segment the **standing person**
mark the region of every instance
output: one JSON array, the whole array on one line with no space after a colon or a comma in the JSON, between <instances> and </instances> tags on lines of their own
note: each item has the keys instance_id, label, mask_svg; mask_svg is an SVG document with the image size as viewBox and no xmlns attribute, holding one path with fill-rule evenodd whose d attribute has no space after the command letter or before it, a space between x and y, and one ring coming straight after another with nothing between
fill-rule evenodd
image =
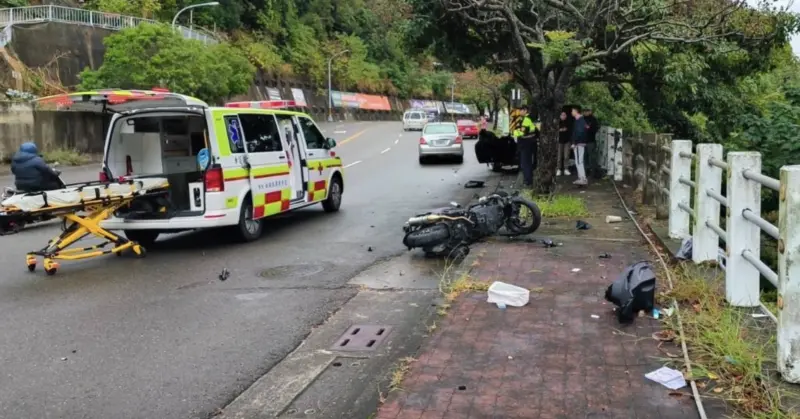
<instances>
[{"instance_id":1,"label":"standing person","mask_svg":"<svg viewBox=\"0 0 800 419\"><path fill-rule=\"evenodd\" d=\"M582 116L580 107L576 106L572 108L571 113L575 120L572 135L572 147L575 152L575 163L577 171L578 179L573 183L577 185L587 185L588 181L586 175L584 164L585 151L587 142L587 135L588 129L585 121Z\"/></svg>"},{"instance_id":2,"label":"standing person","mask_svg":"<svg viewBox=\"0 0 800 419\"><path fill-rule=\"evenodd\" d=\"M558 168L556 176L561 176L563 174L567 176L571 174L568 169L568 162L571 150L571 131L567 113L561 111L559 123L559 140L557 156L558 156Z\"/></svg>"},{"instance_id":3,"label":"standing person","mask_svg":"<svg viewBox=\"0 0 800 419\"><path fill-rule=\"evenodd\" d=\"M524 186L529 187L533 187L533 173L535 161L534 157L535 149L536 129L534 124L528 113L528 108L521 108L520 110L522 121L519 128L514 131L514 137L516 138L521 170L523 175Z\"/></svg>"},{"instance_id":4,"label":"standing person","mask_svg":"<svg viewBox=\"0 0 800 419\"><path fill-rule=\"evenodd\" d=\"M483 130L487 130L488 124L486 117L487 116L481 116L480 123L480 129Z\"/></svg>"},{"instance_id":5,"label":"standing person","mask_svg":"<svg viewBox=\"0 0 800 419\"><path fill-rule=\"evenodd\" d=\"M583 110L583 119L585 120L587 128L587 144L585 152L585 165L587 173L591 176L595 177L599 174L596 137L597 133L599 130L599 120L593 115L593 111L589 108Z\"/></svg>"}]
</instances>

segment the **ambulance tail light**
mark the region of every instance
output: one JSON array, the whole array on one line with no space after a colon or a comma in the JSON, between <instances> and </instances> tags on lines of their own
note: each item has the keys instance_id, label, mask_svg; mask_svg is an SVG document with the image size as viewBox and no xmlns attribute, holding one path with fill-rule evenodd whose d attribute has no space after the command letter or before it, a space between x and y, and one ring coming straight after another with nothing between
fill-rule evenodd
<instances>
[{"instance_id":1,"label":"ambulance tail light","mask_svg":"<svg viewBox=\"0 0 800 419\"><path fill-rule=\"evenodd\" d=\"M211 167L205 171L204 181L206 192L224 192L225 188L224 182L223 171L221 167L217 166L218 167Z\"/></svg>"},{"instance_id":2,"label":"ambulance tail light","mask_svg":"<svg viewBox=\"0 0 800 419\"><path fill-rule=\"evenodd\" d=\"M99 181L103 183L109 183L110 180L109 180L108 176L105 171L100 171L99 174Z\"/></svg>"}]
</instances>

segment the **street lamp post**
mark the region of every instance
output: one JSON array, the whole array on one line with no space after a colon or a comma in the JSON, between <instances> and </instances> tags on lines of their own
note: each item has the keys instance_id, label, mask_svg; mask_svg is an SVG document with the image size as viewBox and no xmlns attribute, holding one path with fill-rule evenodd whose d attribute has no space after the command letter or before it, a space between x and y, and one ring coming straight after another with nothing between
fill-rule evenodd
<instances>
[{"instance_id":1,"label":"street lamp post","mask_svg":"<svg viewBox=\"0 0 800 419\"><path fill-rule=\"evenodd\" d=\"M334 58L341 55L349 52L349 50L344 50L335 54L329 58L328 63L328 122L333 122L332 113L333 102L332 101L332 85L331 72L332 62Z\"/></svg>"},{"instance_id":2,"label":"street lamp post","mask_svg":"<svg viewBox=\"0 0 800 419\"><path fill-rule=\"evenodd\" d=\"M451 119L454 118L454 111L455 113L454 106L454 94L455 82L455 78L452 79L451 88L451 100L450 104L451 114Z\"/></svg>"},{"instance_id":3,"label":"street lamp post","mask_svg":"<svg viewBox=\"0 0 800 419\"><path fill-rule=\"evenodd\" d=\"M185 11L200 7L218 6L220 2L214 1L213 2L209 2L192 5L186 7L180 10L175 14L173 19L172 22L172 27L174 28L176 24L178 18L181 13Z\"/></svg>"}]
</instances>

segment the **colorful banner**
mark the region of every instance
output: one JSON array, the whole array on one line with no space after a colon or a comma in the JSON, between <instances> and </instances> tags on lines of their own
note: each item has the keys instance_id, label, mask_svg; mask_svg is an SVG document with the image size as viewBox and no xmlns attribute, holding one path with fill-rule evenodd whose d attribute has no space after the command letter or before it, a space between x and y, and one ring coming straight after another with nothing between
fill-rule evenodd
<instances>
[{"instance_id":1,"label":"colorful banner","mask_svg":"<svg viewBox=\"0 0 800 419\"><path fill-rule=\"evenodd\" d=\"M355 93L335 91L331 91L332 101L334 107L351 108L356 108L356 109L360 107L360 103L356 94Z\"/></svg>"},{"instance_id":2,"label":"colorful banner","mask_svg":"<svg viewBox=\"0 0 800 419\"><path fill-rule=\"evenodd\" d=\"M391 106L387 97L383 96L371 95L356 93L335 91L331 91L331 96L334 107L359 109L368 110L374 110L391 111Z\"/></svg>"},{"instance_id":3,"label":"colorful banner","mask_svg":"<svg viewBox=\"0 0 800 419\"><path fill-rule=\"evenodd\" d=\"M391 106L387 97L383 96L370 95L366 94L356 94L359 104L360 109L366 110L370 110L391 111Z\"/></svg>"},{"instance_id":4,"label":"colorful banner","mask_svg":"<svg viewBox=\"0 0 800 419\"><path fill-rule=\"evenodd\" d=\"M292 88L291 90L294 100L297 105L298 106L302 107L306 107L307 103L305 98L304 93L301 89L296 88Z\"/></svg>"},{"instance_id":5,"label":"colorful banner","mask_svg":"<svg viewBox=\"0 0 800 419\"><path fill-rule=\"evenodd\" d=\"M446 113L451 114L470 114L471 112L468 106L462 103L454 102L444 102L445 109Z\"/></svg>"},{"instance_id":6,"label":"colorful banner","mask_svg":"<svg viewBox=\"0 0 800 419\"><path fill-rule=\"evenodd\" d=\"M411 108L420 109L431 112L439 112L443 110L442 103L438 101L424 100L411 99L409 102Z\"/></svg>"}]
</instances>

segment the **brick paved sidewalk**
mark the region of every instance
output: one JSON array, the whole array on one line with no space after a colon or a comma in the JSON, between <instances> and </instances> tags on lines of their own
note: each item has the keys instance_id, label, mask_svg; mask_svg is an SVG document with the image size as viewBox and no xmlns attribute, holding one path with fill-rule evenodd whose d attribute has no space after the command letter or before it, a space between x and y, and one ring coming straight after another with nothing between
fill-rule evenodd
<instances>
[{"instance_id":1,"label":"brick paved sidewalk","mask_svg":"<svg viewBox=\"0 0 800 419\"><path fill-rule=\"evenodd\" d=\"M412 364L401 390L392 392L377 414L377 419L400 418L507 418L546 419L554 418L685 419L698 417L686 387L682 396L644 378L644 374L660 367L666 355L657 348L651 334L658 330L658 321L642 316L629 326L619 326L612 311L612 305L604 301L604 289L630 263L649 258L632 223L606 224L602 219L609 214L622 216L622 209L614 208L616 197L607 185L595 185L583 194L596 217L585 219L594 227L587 231L576 231L574 220L549 221L535 236L553 238L564 246L548 249L539 244L516 242L486 243L473 248L472 278L489 282L497 280L532 289L530 302L526 307L501 309L486 302L486 293L460 295ZM598 258L601 253L610 253L611 259ZM680 355L679 349L670 347L669 352Z\"/></svg>"}]
</instances>

